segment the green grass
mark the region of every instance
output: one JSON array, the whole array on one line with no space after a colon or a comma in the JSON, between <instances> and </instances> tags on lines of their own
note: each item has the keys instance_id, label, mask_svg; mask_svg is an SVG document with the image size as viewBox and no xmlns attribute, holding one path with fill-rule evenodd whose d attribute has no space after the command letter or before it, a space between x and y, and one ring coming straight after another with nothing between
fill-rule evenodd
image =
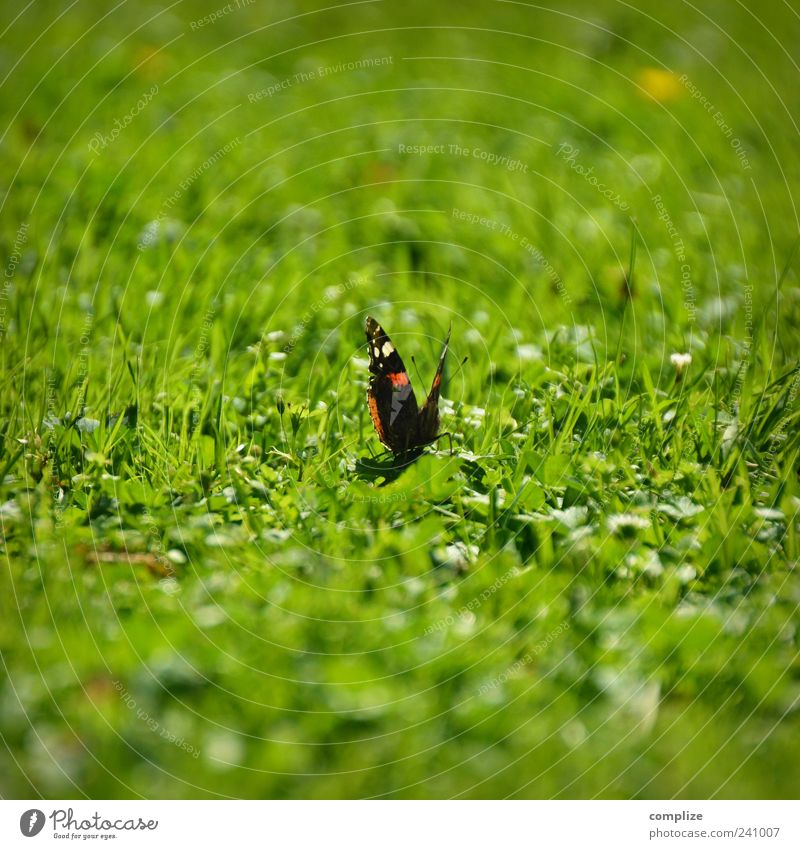
<instances>
[{"instance_id":1,"label":"green grass","mask_svg":"<svg viewBox=\"0 0 800 849\"><path fill-rule=\"evenodd\" d=\"M729 3L704 14L685 5L580 3L553 11L514 3L466 2L458 12L415 1L287 10L259 1L203 26L191 25L219 6L182 3L149 19L131 3L99 15L87 1L60 18L57 3L25 8L2 38L2 292L0 296L0 652L0 792L3 796L176 797L796 797L800 790L798 509L800 258L797 254L797 13L781 3L753 12ZM441 411L455 451L433 449L399 474L376 440L366 408L366 313L385 324L424 393L449 323L454 327ZM419 145L442 145L440 153L401 152ZM669 358L692 353L682 372ZM369 67L334 66L384 57Z\"/></svg>"}]
</instances>

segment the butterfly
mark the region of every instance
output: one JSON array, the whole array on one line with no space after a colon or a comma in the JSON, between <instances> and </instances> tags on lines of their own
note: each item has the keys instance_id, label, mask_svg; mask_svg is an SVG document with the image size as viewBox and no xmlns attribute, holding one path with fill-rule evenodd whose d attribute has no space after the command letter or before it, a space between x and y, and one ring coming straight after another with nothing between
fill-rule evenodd
<instances>
[{"instance_id":1,"label":"butterfly","mask_svg":"<svg viewBox=\"0 0 800 849\"><path fill-rule=\"evenodd\" d=\"M380 441L397 456L423 447L434 442L441 436L448 435L438 433L440 421L438 405L443 370L450 337L449 329L429 394L420 410L410 380L402 360L384 329L371 317L367 315L365 330L368 343L370 380L367 395L369 409L374 426Z\"/></svg>"}]
</instances>

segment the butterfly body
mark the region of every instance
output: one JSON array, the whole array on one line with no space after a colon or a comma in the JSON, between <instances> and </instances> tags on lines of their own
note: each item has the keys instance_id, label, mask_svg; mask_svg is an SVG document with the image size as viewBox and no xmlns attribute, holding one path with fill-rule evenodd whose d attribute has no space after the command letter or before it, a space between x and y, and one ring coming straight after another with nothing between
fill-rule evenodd
<instances>
[{"instance_id":1,"label":"butterfly body","mask_svg":"<svg viewBox=\"0 0 800 849\"><path fill-rule=\"evenodd\" d=\"M423 406L419 408L408 373L390 338L378 323L368 315L365 329L368 343L370 380L367 396L371 417L379 438L384 445L396 455L402 455L431 443L438 438L439 420L438 402L444 364L449 342L449 331L442 351L431 389Z\"/></svg>"}]
</instances>

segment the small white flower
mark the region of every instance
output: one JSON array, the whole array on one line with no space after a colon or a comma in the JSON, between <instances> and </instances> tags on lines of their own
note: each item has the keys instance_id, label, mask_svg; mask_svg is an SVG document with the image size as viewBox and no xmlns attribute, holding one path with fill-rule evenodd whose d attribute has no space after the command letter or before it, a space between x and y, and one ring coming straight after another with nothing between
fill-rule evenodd
<instances>
[{"instance_id":1,"label":"small white flower","mask_svg":"<svg viewBox=\"0 0 800 849\"><path fill-rule=\"evenodd\" d=\"M670 357L670 361L678 373L681 373L686 367L690 365L692 361L692 357L690 353L673 353Z\"/></svg>"},{"instance_id":2,"label":"small white flower","mask_svg":"<svg viewBox=\"0 0 800 849\"><path fill-rule=\"evenodd\" d=\"M609 531L613 533L639 530L643 530L650 527L650 521L642 515L628 513L608 515L607 524Z\"/></svg>"},{"instance_id":3,"label":"small white flower","mask_svg":"<svg viewBox=\"0 0 800 849\"><path fill-rule=\"evenodd\" d=\"M440 396L439 401L439 406L440 412L443 416L448 415L455 415L455 407L453 401L447 399L443 396Z\"/></svg>"},{"instance_id":4,"label":"small white flower","mask_svg":"<svg viewBox=\"0 0 800 849\"><path fill-rule=\"evenodd\" d=\"M517 354L520 360L527 361L534 361L541 360L543 356L542 350L537 345L531 344L521 344L517 346Z\"/></svg>"},{"instance_id":5,"label":"small white flower","mask_svg":"<svg viewBox=\"0 0 800 849\"><path fill-rule=\"evenodd\" d=\"M22 518L22 511L19 506L15 501L10 500L0 505L0 517L5 519L18 520Z\"/></svg>"}]
</instances>

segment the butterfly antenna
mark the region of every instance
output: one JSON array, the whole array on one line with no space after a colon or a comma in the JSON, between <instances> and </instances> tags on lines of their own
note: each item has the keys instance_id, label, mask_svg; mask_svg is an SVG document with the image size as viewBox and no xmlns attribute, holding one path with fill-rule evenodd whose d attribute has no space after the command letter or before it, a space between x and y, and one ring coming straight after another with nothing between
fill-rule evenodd
<instances>
[{"instance_id":1,"label":"butterfly antenna","mask_svg":"<svg viewBox=\"0 0 800 849\"><path fill-rule=\"evenodd\" d=\"M468 356L465 356L463 360L460 363L455 371L451 377L451 378L455 376L461 370L468 360Z\"/></svg>"},{"instance_id":2,"label":"butterfly antenna","mask_svg":"<svg viewBox=\"0 0 800 849\"><path fill-rule=\"evenodd\" d=\"M414 365L419 383L422 385L423 381L416 362L415 356L412 356L411 359L413 365Z\"/></svg>"}]
</instances>

